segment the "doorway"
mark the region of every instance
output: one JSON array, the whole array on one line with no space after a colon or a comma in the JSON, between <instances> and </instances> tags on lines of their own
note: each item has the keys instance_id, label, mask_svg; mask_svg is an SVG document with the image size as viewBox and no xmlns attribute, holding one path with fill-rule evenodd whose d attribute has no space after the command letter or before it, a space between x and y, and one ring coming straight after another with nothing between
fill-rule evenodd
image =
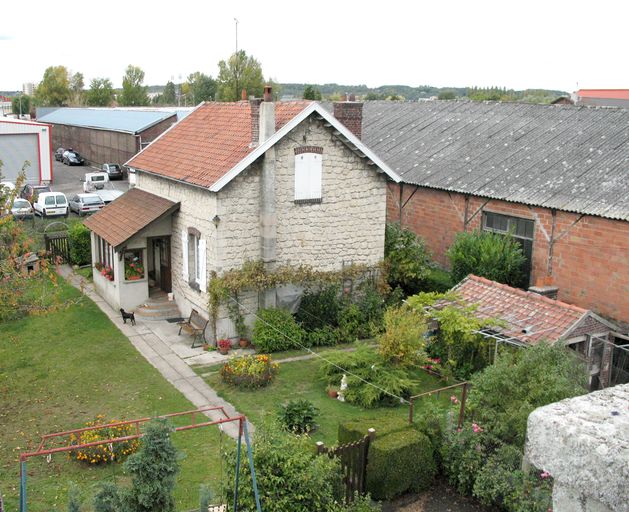
<instances>
[{"instance_id":1,"label":"doorway","mask_svg":"<svg viewBox=\"0 0 629 512\"><path fill-rule=\"evenodd\" d=\"M153 238L149 239L149 253L148 257L149 263L148 275L151 280L151 286L160 289L164 292L168 293L172 292L171 259L170 251L171 245L170 235L165 237Z\"/></svg>"}]
</instances>

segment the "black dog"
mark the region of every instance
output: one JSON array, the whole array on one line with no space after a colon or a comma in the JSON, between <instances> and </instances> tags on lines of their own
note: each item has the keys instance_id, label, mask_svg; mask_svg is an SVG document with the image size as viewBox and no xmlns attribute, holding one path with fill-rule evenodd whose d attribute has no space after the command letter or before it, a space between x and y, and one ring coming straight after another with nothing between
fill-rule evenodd
<instances>
[{"instance_id":1,"label":"black dog","mask_svg":"<svg viewBox=\"0 0 629 512\"><path fill-rule=\"evenodd\" d=\"M133 312L127 312L122 308L120 308L120 312L122 316L123 322L124 323L126 324L127 319L129 319L133 327L135 324L135 317Z\"/></svg>"}]
</instances>

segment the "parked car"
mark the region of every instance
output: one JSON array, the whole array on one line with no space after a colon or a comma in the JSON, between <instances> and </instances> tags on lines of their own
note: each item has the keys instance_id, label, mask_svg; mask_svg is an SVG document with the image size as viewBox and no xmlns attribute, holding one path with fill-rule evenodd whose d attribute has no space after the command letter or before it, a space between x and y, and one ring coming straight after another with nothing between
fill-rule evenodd
<instances>
[{"instance_id":1,"label":"parked car","mask_svg":"<svg viewBox=\"0 0 629 512\"><path fill-rule=\"evenodd\" d=\"M63 215L63 216L67 217L69 213L68 202L65 194L58 192L43 192L38 195L37 201L33 205L34 213L43 217Z\"/></svg>"},{"instance_id":2,"label":"parked car","mask_svg":"<svg viewBox=\"0 0 629 512\"><path fill-rule=\"evenodd\" d=\"M83 188L84 192L92 192L96 190L100 190L104 189L109 182L109 175L105 172L94 172L90 173L86 173L84 179Z\"/></svg>"},{"instance_id":3,"label":"parked car","mask_svg":"<svg viewBox=\"0 0 629 512\"><path fill-rule=\"evenodd\" d=\"M14 219L18 220L23 219L33 219L34 213L31 203L25 199L20 198L16 198L13 202L11 209L11 213Z\"/></svg>"},{"instance_id":4,"label":"parked car","mask_svg":"<svg viewBox=\"0 0 629 512\"><path fill-rule=\"evenodd\" d=\"M103 200L106 205L113 201L125 193L119 190L111 189L106 190L98 190L94 192Z\"/></svg>"},{"instance_id":5,"label":"parked car","mask_svg":"<svg viewBox=\"0 0 629 512\"><path fill-rule=\"evenodd\" d=\"M40 185L26 184L22 189L18 197L28 200L31 204L35 203L39 194L46 192L51 192L51 189L49 185Z\"/></svg>"},{"instance_id":6,"label":"parked car","mask_svg":"<svg viewBox=\"0 0 629 512\"><path fill-rule=\"evenodd\" d=\"M100 169L108 174L110 180L116 179L120 179L120 180L124 178L124 172L119 164L111 163L104 163Z\"/></svg>"},{"instance_id":7,"label":"parked car","mask_svg":"<svg viewBox=\"0 0 629 512\"><path fill-rule=\"evenodd\" d=\"M0 181L0 188L8 189L4 192L8 193L12 193L15 189L15 185L11 182L6 181L2 181L1 183Z\"/></svg>"},{"instance_id":8,"label":"parked car","mask_svg":"<svg viewBox=\"0 0 629 512\"><path fill-rule=\"evenodd\" d=\"M64 148L60 147L54 152L54 156L55 160L61 162L63 159L63 155L66 150Z\"/></svg>"},{"instance_id":9,"label":"parked car","mask_svg":"<svg viewBox=\"0 0 629 512\"><path fill-rule=\"evenodd\" d=\"M79 194L75 194L69 201L69 210L75 212L80 216L86 215L98 211L106 205L99 195L92 193L81 193Z\"/></svg>"},{"instance_id":10,"label":"parked car","mask_svg":"<svg viewBox=\"0 0 629 512\"><path fill-rule=\"evenodd\" d=\"M62 158L62 162L66 165L84 165L85 162L83 157L77 152L70 148L64 152Z\"/></svg>"}]
</instances>

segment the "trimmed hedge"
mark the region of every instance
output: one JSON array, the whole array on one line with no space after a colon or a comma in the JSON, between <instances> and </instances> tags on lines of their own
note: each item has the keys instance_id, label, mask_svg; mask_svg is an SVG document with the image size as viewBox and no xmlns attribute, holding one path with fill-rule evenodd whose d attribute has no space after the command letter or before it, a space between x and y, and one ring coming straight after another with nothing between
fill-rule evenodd
<instances>
[{"instance_id":1,"label":"trimmed hedge","mask_svg":"<svg viewBox=\"0 0 629 512\"><path fill-rule=\"evenodd\" d=\"M86 265L91 263L91 241L90 230L81 223L75 223L68 231L69 253L71 263L75 265Z\"/></svg>"},{"instance_id":2,"label":"trimmed hedge","mask_svg":"<svg viewBox=\"0 0 629 512\"><path fill-rule=\"evenodd\" d=\"M370 445L368 457L366 489L374 500L389 500L408 492L418 492L430 487L437 471L432 444L427 436L417 430L401 418L380 418L376 420L365 420L339 424L339 445L354 441L363 437L371 427L376 428L376 438Z\"/></svg>"},{"instance_id":3,"label":"trimmed hedge","mask_svg":"<svg viewBox=\"0 0 629 512\"><path fill-rule=\"evenodd\" d=\"M302 328L298 325L290 312L282 309L274 308L260 309L257 314L258 318L254 324L252 340L256 347L257 352L262 353L267 353L300 348L303 342L304 332Z\"/></svg>"}]
</instances>

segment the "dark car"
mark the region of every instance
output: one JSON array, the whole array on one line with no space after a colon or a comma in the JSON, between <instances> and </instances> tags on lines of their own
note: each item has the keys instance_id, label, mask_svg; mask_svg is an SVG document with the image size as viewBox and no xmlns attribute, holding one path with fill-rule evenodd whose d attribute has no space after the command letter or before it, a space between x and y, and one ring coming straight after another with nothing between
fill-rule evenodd
<instances>
[{"instance_id":1,"label":"dark car","mask_svg":"<svg viewBox=\"0 0 629 512\"><path fill-rule=\"evenodd\" d=\"M63 153L62 162L66 165L84 165L85 162L82 156L77 152L70 148Z\"/></svg>"},{"instance_id":2,"label":"dark car","mask_svg":"<svg viewBox=\"0 0 629 512\"><path fill-rule=\"evenodd\" d=\"M110 180L119 179L124 179L124 173L120 165L113 163L104 163L100 169L108 174Z\"/></svg>"},{"instance_id":3,"label":"dark car","mask_svg":"<svg viewBox=\"0 0 629 512\"><path fill-rule=\"evenodd\" d=\"M55 160L61 162L63 159L63 154L65 151L65 149L61 147L54 152L54 156Z\"/></svg>"},{"instance_id":4,"label":"dark car","mask_svg":"<svg viewBox=\"0 0 629 512\"><path fill-rule=\"evenodd\" d=\"M33 203L37 200L37 196L41 193L46 192L51 192L50 186L46 185L38 185L26 184L22 189L20 193L20 198L25 199L31 203Z\"/></svg>"}]
</instances>

